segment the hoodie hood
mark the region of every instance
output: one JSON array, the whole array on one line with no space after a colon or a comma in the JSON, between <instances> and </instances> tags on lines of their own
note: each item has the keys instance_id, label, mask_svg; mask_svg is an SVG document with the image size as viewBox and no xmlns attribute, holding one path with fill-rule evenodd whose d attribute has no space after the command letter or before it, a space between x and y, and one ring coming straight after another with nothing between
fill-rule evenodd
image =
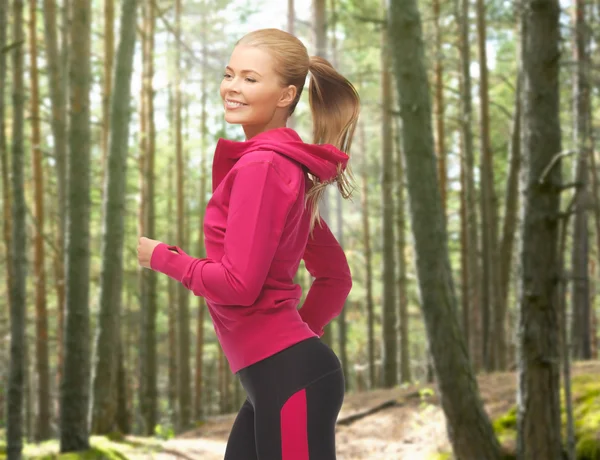
<instances>
[{"instance_id":1,"label":"hoodie hood","mask_svg":"<svg viewBox=\"0 0 600 460\"><path fill-rule=\"evenodd\" d=\"M311 174L317 177L322 182L334 180L338 174L338 168L345 170L349 158L347 154L330 144L312 144L304 143L298 134L291 128L276 128L259 134L250 140L241 142L221 139L217 143L213 162L212 175L212 186L213 192L238 160L244 155L253 151L262 150L273 151L290 158L305 166Z\"/></svg>"}]
</instances>

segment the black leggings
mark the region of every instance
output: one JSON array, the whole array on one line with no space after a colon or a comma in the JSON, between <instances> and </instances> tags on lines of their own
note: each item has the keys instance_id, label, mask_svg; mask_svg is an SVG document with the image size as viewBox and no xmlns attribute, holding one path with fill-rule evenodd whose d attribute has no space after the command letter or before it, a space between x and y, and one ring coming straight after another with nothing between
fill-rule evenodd
<instances>
[{"instance_id":1,"label":"black leggings","mask_svg":"<svg viewBox=\"0 0 600 460\"><path fill-rule=\"evenodd\" d=\"M248 397L240 409L232 428L226 448L225 460L335 460L335 423L344 398L344 378L338 358L328 346L315 337L305 340L237 372Z\"/></svg>"}]
</instances>

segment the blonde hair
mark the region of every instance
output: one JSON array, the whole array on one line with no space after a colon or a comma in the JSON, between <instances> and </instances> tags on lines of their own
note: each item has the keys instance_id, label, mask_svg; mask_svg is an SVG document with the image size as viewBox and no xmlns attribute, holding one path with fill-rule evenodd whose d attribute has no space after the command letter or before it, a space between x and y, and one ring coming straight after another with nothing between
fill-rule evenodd
<instances>
[{"instance_id":1,"label":"blonde hair","mask_svg":"<svg viewBox=\"0 0 600 460\"><path fill-rule=\"evenodd\" d=\"M298 38L293 35L278 29L262 29L248 33L235 44L260 48L269 52L276 62L275 71L281 79L283 86L294 85L297 90L296 98L290 106L288 116L292 115L299 101L309 72L311 76L309 87L309 101L313 122L313 144L331 144L347 154L350 150L360 110L360 98L355 88L346 78L336 71L326 59L317 56L309 57L306 47ZM352 193L352 175L349 165L343 170L342 164L338 164L337 173L334 179L322 182L312 173L313 185L307 193L307 202L311 208L310 232L320 219L318 204L329 184L336 182L339 191L346 200Z\"/></svg>"}]
</instances>

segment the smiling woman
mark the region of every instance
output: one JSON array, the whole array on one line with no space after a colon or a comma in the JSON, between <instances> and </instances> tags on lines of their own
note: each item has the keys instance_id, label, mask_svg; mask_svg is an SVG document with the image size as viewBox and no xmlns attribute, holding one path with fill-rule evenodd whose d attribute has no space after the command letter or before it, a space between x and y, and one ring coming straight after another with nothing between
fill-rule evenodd
<instances>
[{"instance_id":1,"label":"smiling woman","mask_svg":"<svg viewBox=\"0 0 600 460\"><path fill-rule=\"evenodd\" d=\"M195 294L205 298L217 336L233 372L237 374L248 396L237 417L231 432L225 456L227 460L335 460L335 424L344 396L344 376L338 358L328 346L319 340L325 326L341 312L352 285L351 273L344 252L325 222L319 219L318 202L326 186L335 182L344 197L351 195L346 175L349 151L359 112L359 99L355 88L324 59L309 56L303 43L292 35L277 29L262 29L244 36L233 50L220 87L226 122L241 125L246 135L245 143L219 139L213 160L212 181L213 195L207 206L204 221L206 259L190 257L180 248L140 237L138 252L139 263L174 278ZM300 98L309 70L312 76L309 87L309 101L313 117L313 144L303 142L299 135L285 126ZM301 260L315 279L302 306L298 311L302 288L293 281Z\"/></svg>"},{"instance_id":2,"label":"smiling woman","mask_svg":"<svg viewBox=\"0 0 600 460\"><path fill-rule=\"evenodd\" d=\"M271 54L257 47L238 45L232 53L229 64L226 69L220 89L221 96L224 102L226 122L233 124L241 124L244 128L247 140L259 133L271 129L285 126L288 115L288 108L297 95L297 88L293 85L283 86L279 77L275 72L275 62Z\"/></svg>"}]
</instances>

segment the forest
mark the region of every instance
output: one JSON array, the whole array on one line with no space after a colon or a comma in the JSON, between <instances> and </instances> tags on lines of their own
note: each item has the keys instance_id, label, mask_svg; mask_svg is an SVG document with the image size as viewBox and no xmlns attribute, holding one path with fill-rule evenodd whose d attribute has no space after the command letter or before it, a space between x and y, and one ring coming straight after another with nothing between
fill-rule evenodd
<instances>
[{"instance_id":1,"label":"forest","mask_svg":"<svg viewBox=\"0 0 600 460\"><path fill-rule=\"evenodd\" d=\"M272 26L299 36L312 55L324 57L356 87L362 109L349 156L355 190L347 202L331 186L321 202L321 213L345 251L354 282L342 313L329 324L322 339L339 355L346 380L346 397L336 427L338 459L409 460L600 460L600 363L598 359L600 300L600 154L596 147L600 100L600 2L577 0L387 0L0 0L0 356L0 459L222 459L235 414L246 397L238 378L229 369L204 301L173 280L139 267L135 249L141 235L180 247L197 259L206 256L202 223L211 191L211 164L218 139L244 140L242 128L225 123L219 87L234 45L246 32ZM314 129L306 91L288 125L310 143ZM295 279L305 297L313 280L302 262Z\"/></svg>"}]
</instances>

